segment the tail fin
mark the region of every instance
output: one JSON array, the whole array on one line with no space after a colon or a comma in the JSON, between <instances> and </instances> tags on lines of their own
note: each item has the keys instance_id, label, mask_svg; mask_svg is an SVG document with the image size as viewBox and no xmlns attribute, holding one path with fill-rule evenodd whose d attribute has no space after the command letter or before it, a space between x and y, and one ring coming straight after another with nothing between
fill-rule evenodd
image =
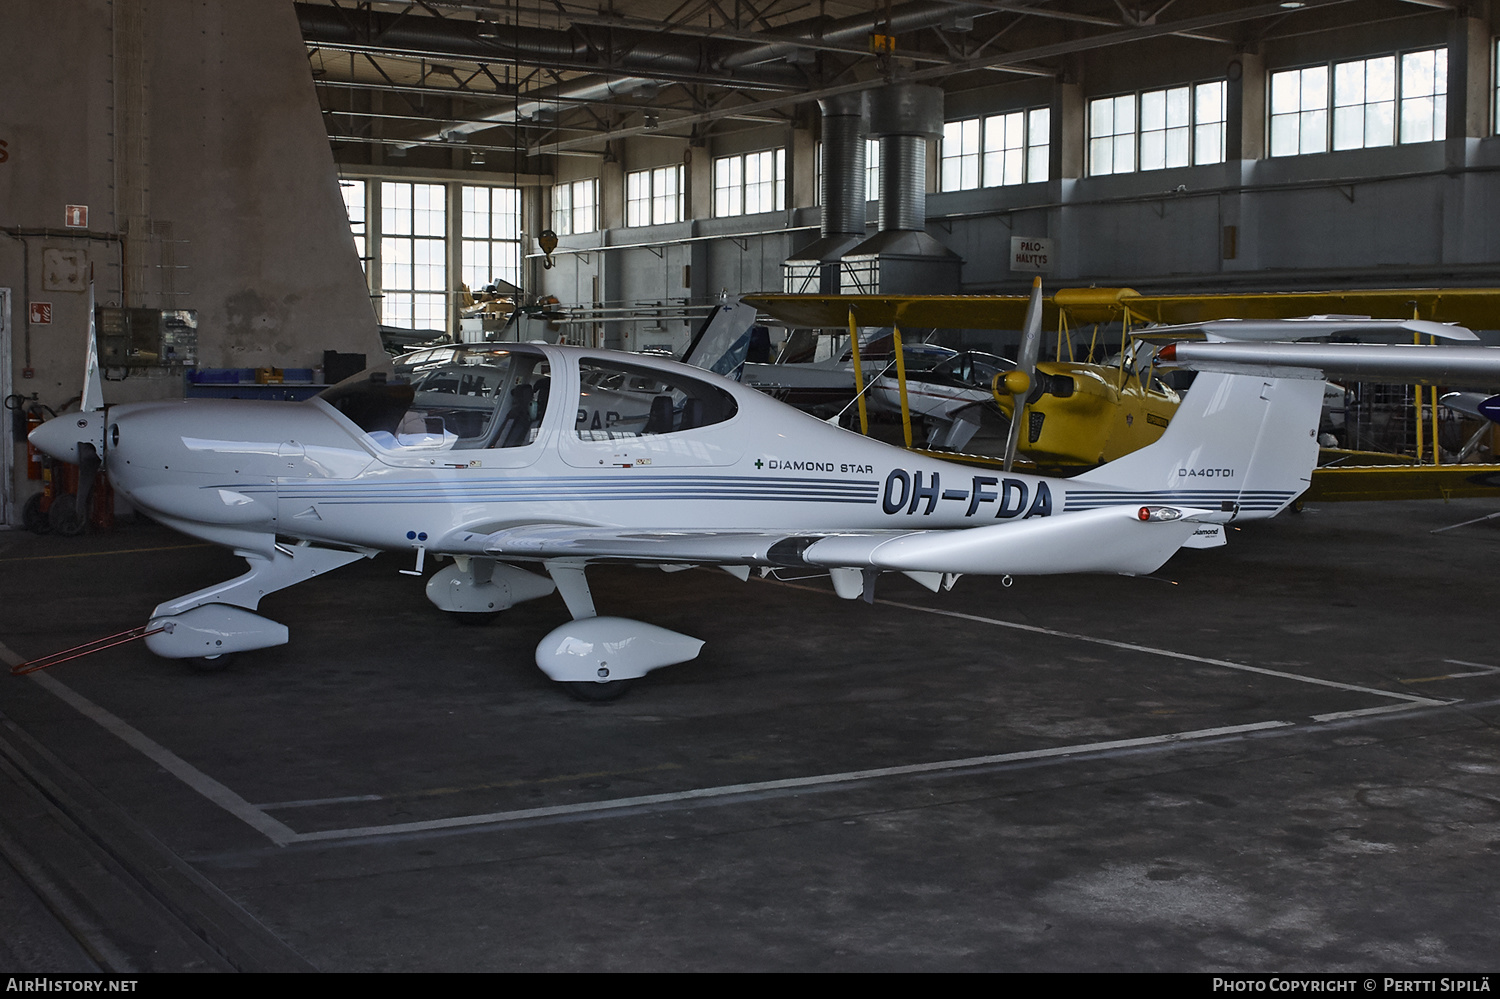
<instances>
[{"instance_id":1,"label":"tail fin","mask_svg":"<svg viewBox=\"0 0 1500 999\"><path fill-rule=\"evenodd\" d=\"M1084 509L1123 501L1168 502L1224 511L1224 520L1271 518L1308 488L1318 452L1316 437L1325 381L1313 371L1307 378L1278 378L1205 372L1198 375L1159 441L1069 480L1067 510Z\"/></svg>"},{"instance_id":2,"label":"tail fin","mask_svg":"<svg viewBox=\"0 0 1500 999\"><path fill-rule=\"evenodd\" d=\"M739 380L739 372L749 353L757 310L733 298L716 306L699 330L682 358L684 362Z\"/></svg>"}]
</instances>

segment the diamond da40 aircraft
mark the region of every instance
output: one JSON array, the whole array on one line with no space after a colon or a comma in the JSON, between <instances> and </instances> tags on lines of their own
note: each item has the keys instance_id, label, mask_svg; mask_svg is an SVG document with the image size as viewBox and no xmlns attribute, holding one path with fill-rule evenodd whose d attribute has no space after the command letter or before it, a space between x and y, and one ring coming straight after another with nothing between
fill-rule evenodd
<instances>
[{"instance_id":1,"label":"diamond da40 aircraft","mask_svg":"<svg viewBox=\"0 0 1500 999\"><path fill-rule=\"evenodd\" d=\"M591 563L618 562L666 568L720 566L740 577L786 569L828 571L840 597L871 599L878 573L900 571L938 592L962 574L1152 573L1181 547L1222 545L1224 523L1274 516L1306 488L1316 457L1322 378L1201 373L1162 438L1146 448L1067 479L971 467L904 450L828 424L710 371L664 359L543 343L419 350L387 370L359 375L304 403L201 399L102 406L95 362L81 408L36 428L32 443L55 458L106 469L114 488L155 519L191 536L230 548L249 563L244 575L157 605L147 627L150 650L166 658L206 658L287 643L287 627L254 613L261 597L384 550L410 553L419 575L427 558L452 560L427 580L426 595L438 608L460 614L490 613L558 591L573 619L550 633L535 650L540 669L584 698L606 699L651 669L693 659L703 642L650 624L597 613L584 572Z\"/></svg>"}]
</instances>

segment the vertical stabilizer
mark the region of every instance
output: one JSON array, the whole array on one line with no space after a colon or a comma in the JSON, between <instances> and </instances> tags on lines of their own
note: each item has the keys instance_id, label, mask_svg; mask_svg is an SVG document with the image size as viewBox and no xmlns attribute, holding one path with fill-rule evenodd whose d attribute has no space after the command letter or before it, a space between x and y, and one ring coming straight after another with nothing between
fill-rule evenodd
<instances>
[{"instance_id":1,"label":"vertical stabilizer","mask_svg":"<svg viewBox=\"0 0 1500 999\"><path fill-rule=\"evenodd\" d=\"M1067 510L1086 509L1114 502L1170 502L1224 512L1224 519L1264 519L1282 510L1307 488L1318 454L1316 432L1321 411L1324 381L1311 371L1308 378L1267 377L1200 372L1162 437L1155 443L1069 480Z\"/></svg>"},{"instance_id":2,"label":"vertical stabilizer","mask_svg":"<svg viewBox=\"0 0 1500 999\"><path fill-rule=\"evenodd\" d=\"M684 362L739 380L738 372L746 360L750 348L751 330L757 316L756 308L742 304L738 299L730 299L717 306L700 329L682 358Z\"/></svg>"}]
</instances>

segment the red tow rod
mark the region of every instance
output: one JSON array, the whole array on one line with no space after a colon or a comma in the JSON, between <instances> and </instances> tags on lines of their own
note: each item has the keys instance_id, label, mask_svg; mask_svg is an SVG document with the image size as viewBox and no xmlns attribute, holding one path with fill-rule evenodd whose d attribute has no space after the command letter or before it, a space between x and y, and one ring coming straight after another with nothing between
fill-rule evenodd
<instances>
[{"instance_id":1,"label":"red tow rod","mask_svg":"<svg viewBox=\"0 0 1500 999\"><path fill-rule=\"evenodd\" d=\"M17 676L32 673L62 663L156 634L166 630L165 626L151 627L144 625L108 637L94 640L72 648L11 667L10 673Z\"/></svg>"}]
</instances>

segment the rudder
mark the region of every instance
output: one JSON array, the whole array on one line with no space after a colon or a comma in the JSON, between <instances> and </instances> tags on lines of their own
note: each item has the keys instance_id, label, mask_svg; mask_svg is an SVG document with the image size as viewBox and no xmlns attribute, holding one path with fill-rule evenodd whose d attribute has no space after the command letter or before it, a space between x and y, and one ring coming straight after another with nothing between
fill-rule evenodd
<instances>
[{"instance_id":1,"label":"rudder","mask_svg":"<svg viewBox=\"0 0 1500 999\"><path fill-rule=\"evenodd\" d=\"M1222 511L1225 520L1268 518L1287 506L1308 487L1318 452L1316 433L1321 411L1324 382L1321 376L1294 378L1200 372L1162 437L1153 444L1069 480L1067 510L1124 502L1164 502Z\"/></svg>"}]
</instances>

